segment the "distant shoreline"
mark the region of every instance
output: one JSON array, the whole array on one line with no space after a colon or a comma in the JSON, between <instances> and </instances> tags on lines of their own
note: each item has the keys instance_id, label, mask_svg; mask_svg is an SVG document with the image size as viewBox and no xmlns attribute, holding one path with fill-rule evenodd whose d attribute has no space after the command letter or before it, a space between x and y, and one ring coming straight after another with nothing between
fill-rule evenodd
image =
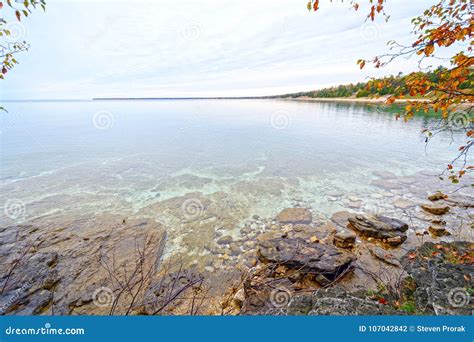
<instances>
[{"instance_id":1,"label":"distant shoreline","mask_svg":"<svg viewBox=\"0 0 474 342\"><path fill-rule=\"evenodd\" d=\"M248 96L246 97L165 97L137 98L93 98L92 101L124 101L147 100L229 100L250 99L263 99L278 98L276 97L260 97L256 96L254 97Z\"/></svg>"},{"instance_id":2,"label":"distant shoreline","mask_svg":"<svg viewBox=\"0 0 474 342\"><path fill-rule=\"evenodd\" d=\"M381 104L385 104L386 100L386 97L374 98L349 98L345 97L331 98L314 98L305 96L293 98L294 97L270 96L248 96L244 97L170 97L162 97L140 98L93 98L92 101L142 101L165 100L267 100L271 99L276 100L304 101L321 102L347 102L362 103ZM405 103L409 101L418 102L428 102L428 99L396 99L394 103Z\"/></svg>"},{"instance_id":3,"label":"distant shoreline","mask_svg":"<svg viewBox=\"0 0 474 342\"><path fill-rule=\"evenodd\" d=\"M386 100L386 97L374 98L356 98L348 97L326 98L315 98L303 96L299 97L267 96L245 96L243 97L161 97L139 98L141 97L133 98L103 98L81 99L24 99L2 100L0 101L5 103L24 102L78 102L101 101L149 101L172 100L281 100L315 102L341 102L369 104L385 104ZM428 99L396 99L394 103L405 103L409 101L418 102L428 102Z\"/></svg>"},{"instance_id":4,"label":"distant shoreline","mask_svg":"<svg viewBox=\"0 0 474 342\"><path fill-rule=\"evenodd\" d=\"M298 101L302 101L325 102L351 102L360 103L381 104L385 104L387 99L385 97L375 98L346 98L348 97L340 98L342 97L334 98L315 98L307 97L303 96L303 97L292 98L288 98L282 97L281 99L285 100ZM410 101L413 102L428 102L431 100L425 99L396 99L394 103L406 103Z\"/></svg>"}]
</instances>

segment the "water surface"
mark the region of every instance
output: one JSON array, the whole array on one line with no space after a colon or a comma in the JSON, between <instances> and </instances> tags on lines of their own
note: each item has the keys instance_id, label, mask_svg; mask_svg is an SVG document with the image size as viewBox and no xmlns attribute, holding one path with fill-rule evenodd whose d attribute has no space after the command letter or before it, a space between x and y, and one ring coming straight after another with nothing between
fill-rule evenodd
<instances>
[{"instance_id":1,"label":"water surface","mask_svg":"<svg viewBox=\"0 0 474 342\"><path fill-rule=\"evenodd\" d=\"M435 122L433 118L419 116L407 123L395 120L394 110L385 107L350 104L303 102L276 100L163 100L157 101L17 102L6 103L10 113L2 114L1 140L0 201L4 206L14 206L14 219L4 210L1 217L3 223L56 220L112 213L122 217L150 215L144 209L152 205L197 191L205 196L223 192L245 208L242 221L253 215L273 216L281 209L288 206L305 206L311 209L316 217L326 218L336 211L353 208L361 211L378 210L391 204L394 195L402 199L421 198L430 190L420 184L420 178L432 186L440 187L435 177L455 155L458 147L462 142L462 132L438 137L434 142L425 147L420 131ZM390 189L380 183L387 174L379 171L389 172L405 179L406 186Z\"/></svg>"}]
</instances>

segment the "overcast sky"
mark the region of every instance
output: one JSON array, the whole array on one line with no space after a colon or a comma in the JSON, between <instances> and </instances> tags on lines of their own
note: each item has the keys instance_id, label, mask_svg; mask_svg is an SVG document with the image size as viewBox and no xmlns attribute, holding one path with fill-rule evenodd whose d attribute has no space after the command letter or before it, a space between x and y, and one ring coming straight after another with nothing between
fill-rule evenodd
<instances>
[{"instance_id":1,"label":"overcast sky","mask_svg":"<svg viewBox=\"0 0 474 342\"><path fill-rule=\"evenodd\" d=\"M366 77L414 70L417 62L402 60L383 70L359 70L355 60L362 57L368 58L387 50L386 42L391 39L406 43L412 41L410 19L431 5L435 1L388 0L387 12L392 16L387 24L381 16L375 24L365 22L366 8L361 8L358 13L348 9L348 5L321 0L321 10L316 13L308 13L305 0L179 0L129 1L112 0L82 1L48 0L47 13L39 11L26 20L11 27L13 34L31 42L31 51L18 56L20 63L1 84L3 99L17 99L117 97L148 97L227 96L266 95L310 90L336 84L363 81Z\"/></svg>"}]
</instances>

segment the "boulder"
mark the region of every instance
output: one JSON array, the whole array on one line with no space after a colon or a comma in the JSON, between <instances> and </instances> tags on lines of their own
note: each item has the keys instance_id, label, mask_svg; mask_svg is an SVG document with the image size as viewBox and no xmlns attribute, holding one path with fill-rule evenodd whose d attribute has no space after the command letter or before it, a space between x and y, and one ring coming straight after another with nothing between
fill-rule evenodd
<instances>
[{"instance_id":1,"label":"boulder","mask_svg":"<svg viewBox=\"0 0 474 342\"><path fill-rule=\"evenodd\" d=\"M438 225L431 225L428 229L429 232L434 236L438 237L447 236L451 235L451 234L445 227Z\"/></svg>"},{"instance_id":2,"label":"boulder","mask_svg":"<svg viewBox=\"0 0 474 342\"><path fill-rule=\"evenodd\" d=\"M449 197L445 194L439 191L438 191L434 194L429 196L428 198L429 200L434 202L435 201L443 200L448 198Z\"/></svg>"},{"instance_id":3,"label":"boulder","mask_svg":"<svg viewBox=\"0 0 474 342\"><path fill-rule=\"evenodd\" d=\"M242 306L245 300L245 292L243 288L240 288L235 294L233 298L233 301L234 305L238 307L239 309L243 307Z\"/></svg>"},{"instance_id":4,"label":"boulder","mask_svg":"<svg viewBox=\"0 0 474 342\"><path fill-rule=\"evenodd\" d=\"M367 217L360 215L356 215L356 216L348 218L349 223L348 227L353 229L366 237L370 237L382 240L384 242L394 246L398 245L404 242L407 237L405 233L408 229L408 225L405 223L399 220L379 215L371 217Z\"/></svg>"},{"instance_id":5,"label":"boulder","mask_svg":"<svg viewBox=\"0 0 474 342\"><path fill-rule=\"evenodd\" d=\"M336 247L345 248L353 248L355 244L356 239L356 235L355 234L351 232L346 230L347 231L341 231L335 234L334 237L333 242Z\"/></svg>"},{"instance_id":6,"label":"boulder","mask_svg":"<svg viewBox=\"0 0 474 342\"><path fill-rule=\"evenodd\" d=\"M312 216L311 211L305 208L286 208L279 213L276 218L279 223L286 224L308 224L312 222Z\"/></svg>"},{"instance_id":7,"label":"boulder","mask_svg":"<svg viewBox=\"0 0 474 342\"><path fill-rule=\"evenodd\" d=\"M402 209L408 209L416 206L416 203L410 200L401 198L399 198L393 201L393 205L397 208Z\"/></svg>"},{"instance_id":8,"label":"boulder","mask_svg":"<svg viewBox=\"0 0 474 342\"><path fill-rule=\"evenodd\" d=\"M322 275L331 280L334 279L350 267L351 263L357 258L352 254L329 245L311 243L301 238L276 238L274 239L260 242L257 250L257 254L260 260L265 263L272 263L285 266L290 269L296 269L302 273L317 275Z\"/></svg>"},{"instance_id":9,"label":"boulder","mask_svg":"<svg viewBox=\"0 0 474 342\"><path fill-rule=\"evenodd\" d=\"M353 218L357 216L357 214L347 211L341 211L334 213L331 218L331 220L336 226L332 225L328 226L328 231L330 228L330 231L335 231L337 226L344 229L347 228L349 218Z\"/></svg>"},{"instance_id":10,"label":"boulder","mask_svg":"<svg viewBox=\"0 0 474 342\"><path fill-rule=\"evenodd\" d=\"M222 237L217 240L217 244L226 245L226 244L230 244L233 240L232 236L228 235Z\"/></svg>"},{"instance_id":11,"label":"boulder","mask_svg":"<svg viewBox=\"0 0 474 342\"><path fill-rule=\"evenodd\" d=\"M450 208L449 206L443 205L430 205L424 204L426 205L421 205L421 208L427 212L428 212L434 215L443 215L449 212Z\"/></svg>"}]
</instances>

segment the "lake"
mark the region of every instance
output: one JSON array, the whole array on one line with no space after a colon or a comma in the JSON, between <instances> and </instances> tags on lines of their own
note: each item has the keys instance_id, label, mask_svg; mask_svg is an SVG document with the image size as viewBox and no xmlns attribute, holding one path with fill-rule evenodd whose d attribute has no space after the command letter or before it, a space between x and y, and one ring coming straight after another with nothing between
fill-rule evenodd
<instances>
[{"instance_id":1,"label":"lake","mask_svg":"<svg viewBox=\"0 0 474 342\"><path fill-rule=\"evenodd\" d=\"M33 245L41 249L22 271L25 277L42 277L35 271L39 266L47 274L54 271L59 285L55 289L55 312L62 314L107 314L108 307L94 306L88 299L100 284L114 290L117 285L105 270L104 264L133 265L140 245L153 245L160 236L165 243L153 248L168 265L163 270L191 268L203 275L214 292L215 307L219 308L221 295L242 278L241 265L251 268L257 264L256 249L258 241L283 234L332 244L331 235L336 228L333 224L348 211L366 215L381 214L402 220L409 225L407 242L389 252L397 258L424 241L440 241L438 237L430 237L426 230L436 217L423 211L419 205L428 202L426 197L439 189L464 201L472 190L441 180L437 177L456 154L464 132L440 135L426 147L420 131L436 122L433 117L417 116L407 123L395 119L398 108L371 105L274 100L141 100L137 101L7 102L8 114L2 114L1 141L0 198L3 208L0 219L1 256L11 261ZM352 276L344 277L345 287L378 286L364 270L380 272L381 262L358 237L357 265ZM447 241L458 239L472 241L472 210L461 205L452 205L449 214L442 216L451 234L440 239ZM283 208L308 208L312 214L312 223L293 227L277 223L274 218ZM48 308L39 303L17 308L20 313L42 312Z\"/></svg>"},{"instance_id":2,"label":"lake","mask_svg":"<svg viewBox=\"0 0 474 342\"><path fill-rule=\"evenodd\" d=\"M462 141L462 134L440 136L426 148L420 130L434 123L434 119L416 117L408 123L396 120L394 111L378 106L268 100L163 100L155 101L27 102L7 103L9 114L2 114L0 187L2 202L17 200L25 207L19 209L22 220L45 218L49 215L94 215L108 210L125 216L138 212L149 204L196 191L208 194L219 191L230 192L243 201L258 202L252 214L273 215L277 210L298 200L325 217L343 208L355 197L364 201L364 206L375 210L377 203L369 200L371 195L384 191L372 182L379 178L373 172L387 171L399 176L408 176L440 173L453 157ZM246 198L245 184L260 190Z\"/></svg>"}]
</instances>

